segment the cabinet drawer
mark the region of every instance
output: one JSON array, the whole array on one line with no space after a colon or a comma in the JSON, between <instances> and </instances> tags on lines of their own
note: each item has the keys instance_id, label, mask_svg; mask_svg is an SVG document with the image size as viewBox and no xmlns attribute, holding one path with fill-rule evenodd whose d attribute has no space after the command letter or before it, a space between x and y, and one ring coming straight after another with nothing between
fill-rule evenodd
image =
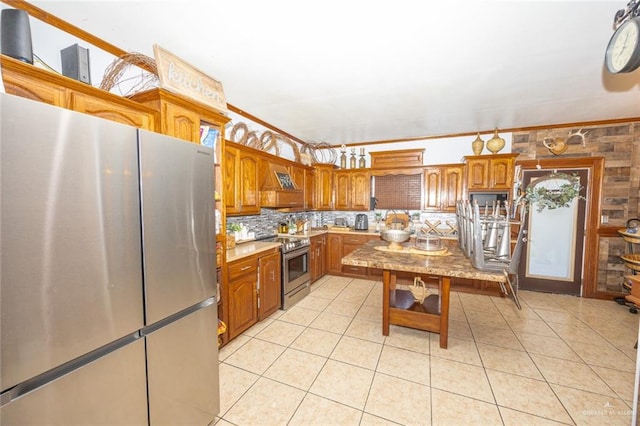
<instances>
[{"instance_id":1,"label":"cabinet drawer","mask_svg":"<svg viewBox=\"0 0 640 426\"><path fill-rule=\"evenodd\" d=\"M369 237L365 235L358 235L347 234L343 235L343 244L362 245L369 241Z\"/></svg>"},{"instance_id":2,"label":"cabinet drawer","mask_svg":"<svg viewBox=\"0 0 640 426\"><path fill-rule=\"evenodd\" d=\"M366 276L367 274L367 269L366 267L347 265L343 265L342 268L342 272L345 274L353 275Z\"/></svg>"},{"instance_id":3,"label":"cabinet drawer","mask_svg":"<svg viewBox=\"0 0 640 426\"><path fill-rule=\"evenodd\" d=\"M257 272L257 261L255 257L249 257L251 258L240 260L228 265L228 277L230 281L231 281L241 276Z\"/></svg>"}]
</instances>

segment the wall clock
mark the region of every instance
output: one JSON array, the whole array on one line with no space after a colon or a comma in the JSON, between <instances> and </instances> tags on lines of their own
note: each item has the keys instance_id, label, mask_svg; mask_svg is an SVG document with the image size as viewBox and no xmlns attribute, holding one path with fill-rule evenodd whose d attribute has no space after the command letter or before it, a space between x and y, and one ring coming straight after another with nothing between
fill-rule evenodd
<instances>
[{"instance_id":1,"label":"wall clock","mask_svg":"<svg viewBox=\"0 0 640 426\"><path fill-rule=\"evenodd\" d=\"M632 72L640 66L640 16L626 21L616 29L607 46L605 57L605 63L609 72L614 73L625 73Z\"/></svg>"}]
</instances>

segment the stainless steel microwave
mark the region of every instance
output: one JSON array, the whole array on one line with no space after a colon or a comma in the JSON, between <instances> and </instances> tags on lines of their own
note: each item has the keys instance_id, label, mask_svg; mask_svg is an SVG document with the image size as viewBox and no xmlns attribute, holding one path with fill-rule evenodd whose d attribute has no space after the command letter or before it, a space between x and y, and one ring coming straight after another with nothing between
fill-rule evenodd
<instances>
[{"instance_id":1,"label":"stainless steel microwave","mask_svg":"<svg viewBox=\"0 0 640 426\"><path fill-rule=\"evenodd\" d=\"M487 191L477 192L469 191L469 201L472 202L477 201L478 205L482 207L486 205L491 206L496 202L498 202L502 205L506 201L510 201L509 191Z\"/></svg>"}]
</instances>

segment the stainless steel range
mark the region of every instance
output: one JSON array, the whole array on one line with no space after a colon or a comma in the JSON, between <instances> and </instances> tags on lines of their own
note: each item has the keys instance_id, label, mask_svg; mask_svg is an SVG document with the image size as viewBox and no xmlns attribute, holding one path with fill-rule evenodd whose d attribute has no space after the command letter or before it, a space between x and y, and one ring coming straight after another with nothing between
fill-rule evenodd
<instances>
[{"instance_id":1,"label":"stainless steel range","mask_svg":"<svg viewBox=\"0 0 640 426\"><path fill-rule=\"evenodd\" d=\"M298 302L310 293L310 241L308 237L274 237L269 240L281 243L281 247L282 275L281 279L282 297L282 310L286 310Z\"/></svg>"}]
</instances>

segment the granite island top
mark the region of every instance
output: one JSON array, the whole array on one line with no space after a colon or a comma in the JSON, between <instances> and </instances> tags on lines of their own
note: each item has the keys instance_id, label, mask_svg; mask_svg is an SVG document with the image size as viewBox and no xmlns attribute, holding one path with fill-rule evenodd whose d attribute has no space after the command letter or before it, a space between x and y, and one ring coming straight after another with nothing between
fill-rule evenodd
<instances>
[{"instance_id":1,"label":"granite island top","mask_svg":"<svg viewBox=\"0 0 640 426\"><path fill-rule=\"evenodd\" d=\"M470 261L459 248L456 241L450 240L442 240L443 245L447 247L450 255L442 256L434 256L401 252L380 251L375 249L376 246L389 246L387 241L371 241L342 258L342 265L348 265L390 270L412 272L425 274L500 282L505 282L506 278L502 273L486 272L473 268ZM414 243L402 243L403 247L409 247Z\"/></svg>"}]
</instances>

